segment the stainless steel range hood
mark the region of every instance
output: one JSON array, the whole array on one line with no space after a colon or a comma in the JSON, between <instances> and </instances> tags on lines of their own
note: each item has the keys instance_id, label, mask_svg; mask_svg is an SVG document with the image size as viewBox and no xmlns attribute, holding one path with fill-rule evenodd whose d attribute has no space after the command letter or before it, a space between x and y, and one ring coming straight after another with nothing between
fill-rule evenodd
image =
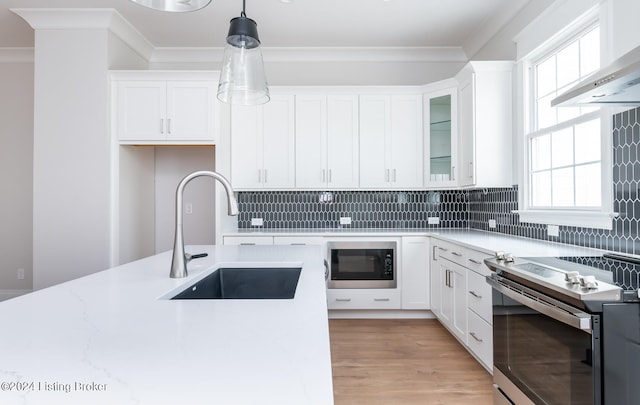
<instances>
[{"instance_id":1,"label":"stainless steel range hood","mask_svg":"<svg viewBox=\"0 0 640 405\"><path fill-rule=\"evenodd\" d=\"M609 105L630 106L640 105L640 47L636 47L606 67L591 75L574 87L551 101L551 106L566 106L584 104L605 106Z\"/></svg>"}]
</instances>

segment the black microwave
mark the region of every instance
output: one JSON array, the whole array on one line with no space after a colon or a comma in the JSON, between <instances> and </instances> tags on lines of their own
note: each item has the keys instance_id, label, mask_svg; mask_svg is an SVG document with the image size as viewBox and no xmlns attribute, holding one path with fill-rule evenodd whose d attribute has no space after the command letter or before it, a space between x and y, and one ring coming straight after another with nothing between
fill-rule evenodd
<instances>
[{"instance_id":1,"label":"black microwave","mask_svg":"<svg viewBox=\"0 0 640 405\"><path fill-rule=\"evenodd\" d=\"M329 268L328 288L397 288L396 265L397 242L375 241L358 242L346 241L327 242L327 260Z\"/></svg>"}]
</instances>

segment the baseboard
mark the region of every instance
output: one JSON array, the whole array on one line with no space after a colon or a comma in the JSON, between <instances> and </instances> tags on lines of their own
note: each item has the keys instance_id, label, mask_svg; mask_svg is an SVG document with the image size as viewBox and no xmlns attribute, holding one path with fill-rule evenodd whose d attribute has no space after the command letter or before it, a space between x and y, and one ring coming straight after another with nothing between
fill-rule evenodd
<instances>
[{"instance_id":1,"label":"baseboard","mask_svg":"<svg viewBox=\"0 0 640 405\"><path fill-rule=\"evenodd\" d=\"M28 290L6 289L0 289L0 302L3 301L13 298L32 292L32 290Z\"/></svg>"},{"instance_id":2,"label":"baseboard","mask_svg":"<svg viewBox=\"0 0 640 405\"><path fill-rule=\"evenodd\" d=\"M428 310L329 310L328 315L329 319L428 319L435 318L434 314Z\"/></svg>"}]
</instances>

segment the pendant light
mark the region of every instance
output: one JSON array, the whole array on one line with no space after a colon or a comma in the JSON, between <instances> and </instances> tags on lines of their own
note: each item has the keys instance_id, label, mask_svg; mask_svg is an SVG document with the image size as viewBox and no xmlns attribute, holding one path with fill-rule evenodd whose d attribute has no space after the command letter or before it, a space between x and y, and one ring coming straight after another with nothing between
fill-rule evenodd
<instances>
[{"instance_id":1,"label":"pendant light","mask_svg":"<svg viewBox=\"0 0 640 405\"><path fill-rule=\"evenodd\" d=\"M257 25L255 21L246 17L245 10L245 0L243 0L243 9L240 17L236 17L231 20L224 53L217 95L218 99L227 103L243 105L258 105L268 102L270 98L268 87L264 70L264 66L257 29Z\"/></svg>"},{"instance_id":2,"label":"pendant light","mask_svg":"<svg viewBox=\"0 0 640 405\"><path fill-rule=\"evenodd\" d=\"M177 12L186 12L195 11L205 7L212 1L210 0L131 0L132 2L158 11Z\"/></svg>"}]
</instances>

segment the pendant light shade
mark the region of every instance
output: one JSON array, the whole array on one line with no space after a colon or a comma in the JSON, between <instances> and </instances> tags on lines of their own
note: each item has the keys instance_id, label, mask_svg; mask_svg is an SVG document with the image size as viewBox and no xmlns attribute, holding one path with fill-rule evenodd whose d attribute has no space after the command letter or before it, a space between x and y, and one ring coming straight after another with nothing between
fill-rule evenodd
<instances>
[{"instance_id":1,"label":"pendant light shade","mask_svg":"<svg viewBox=\"0 0 640 405\"><path fill-rule=\"evenodd\" d=\"M218 99L227 103L243 105L257 105L266 103L270 99L268 87L264 70L264 66L257 29L257 25L255 21L246 17L244 10L244 0L243 2L243 10L240 17L236 17L231 20L224 53L217 95Z\"/></svg>"},{"instance_id":2,"label":"pendant light shade","mask_svg":"<svg viewBox=\"0 0 640 405\"><path fill-rule=\"evenodd\" d=\"M210 0L130 0L133 2L152 9L160 11L175 12L186 12L195 11L205 7L212 1Z\"/></svg>"}]
</instances>

